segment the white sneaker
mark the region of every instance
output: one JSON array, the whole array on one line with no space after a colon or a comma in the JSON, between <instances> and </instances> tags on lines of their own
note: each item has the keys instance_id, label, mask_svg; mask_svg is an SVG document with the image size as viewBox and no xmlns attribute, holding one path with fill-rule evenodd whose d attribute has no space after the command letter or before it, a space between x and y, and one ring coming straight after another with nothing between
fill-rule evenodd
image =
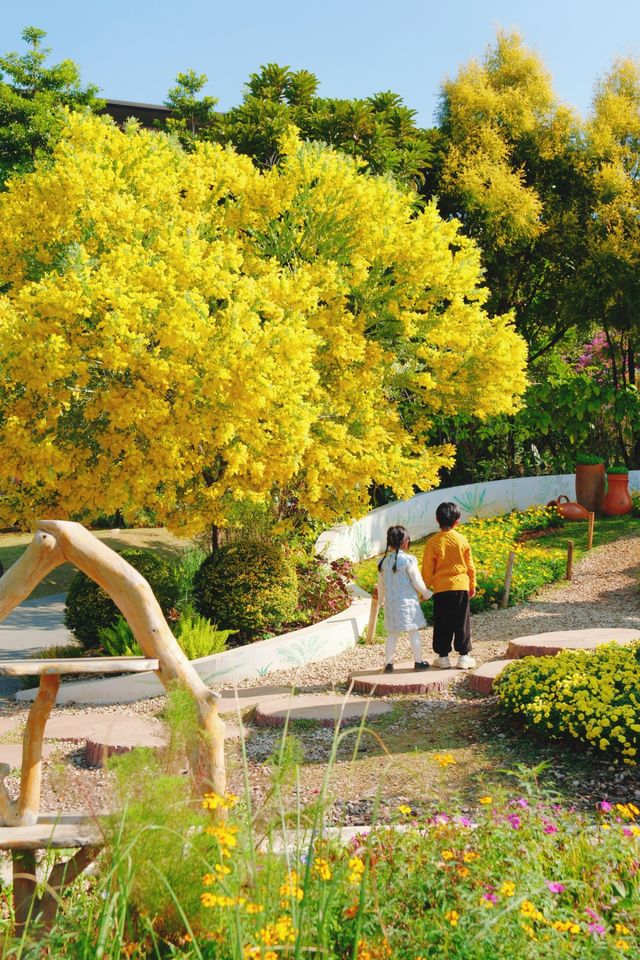
<instances>
[{"instance_id":1,"label":"white sneaker","mask_svg":"<svg viewBox=\"0 0 640 960\"><path fill-rule=\"evenodd\" d=\"M451 664L450 660L448 656L438 656L434 661L432 665L434 667L442 669L451 669Z\"/></svg>"},{"instance_id":2,"label":"white sneaker","mask_svg":"<svg viewBox=\"0 0 640 960\"><path fill-rule=\"evenodd\" d=\"M458 669L466 670L474 668L476 665L476 660L472 656L468 655L461 655L458 660L457 665L456 665Z\"/></svg>"}]
</instances>

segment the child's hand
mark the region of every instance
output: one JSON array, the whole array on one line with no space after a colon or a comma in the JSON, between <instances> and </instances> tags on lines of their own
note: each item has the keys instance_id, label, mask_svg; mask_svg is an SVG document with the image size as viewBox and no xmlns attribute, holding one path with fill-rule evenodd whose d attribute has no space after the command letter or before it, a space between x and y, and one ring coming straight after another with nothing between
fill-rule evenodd
<instances>
[{"instance_id":1,"label":"child's hand","mask_svg":"<svg viewBox=\"0 0 640 960\"><path fill-rule=\"evenodd\" d=\"M427 601L433 597L433 592L428 590L425 594L421 595L421 599L425 601Z\"/></svg>"},{"instance_id":2,"label":"child's hand","mask_svg":"<svg viewBox=\"0 0 640 960\"><path fill-rule=\"evenodd\" d=\"M476 593L476 589L474 588L469 590L469 599L471 599L474 597Z\"/></svg>"}]
</instances>

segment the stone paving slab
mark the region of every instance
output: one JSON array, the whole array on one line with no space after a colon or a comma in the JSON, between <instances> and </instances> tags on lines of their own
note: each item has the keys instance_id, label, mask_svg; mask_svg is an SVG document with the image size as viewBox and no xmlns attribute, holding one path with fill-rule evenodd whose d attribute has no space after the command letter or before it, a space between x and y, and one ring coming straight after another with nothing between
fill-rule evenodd
<instances>
[{"instance_id":1,"label":"stone paving slab","mask_svg":"<svg viewBox=\"0 0 640 960\"><path fill-rule=\"evenodd\" d=\"M354 692L378 696L415 693L425 694L431 692L446 690L453 679L461 677L463 671L455 669L446 669L430 668L429 670L417 672L413 667L413 661L395 663L394 673L386 674L379 670L354 672L348 681L352 683Z\"/></svg>"},{"instance_id":2,"label":"stone paving slab","mask_svg":"<svg viewBox=\"0 0 640 960\"><path fill-rule=\"evenodd\" d=\"M245 688L239 689L235 688L222 691L217 704L219 713L223 715L235 713L239 710L243 711L251 707L256 707L263 703L271 702L275 698L289 697L292 693L292 686L285 686L268 685L261 687Z\"/></svg>"},{"instance_id":3,"label":"stone paving slab","mask_svg":"<svg viewBox=\"0 0 640 960\"><path fill-rule=\"evenodd\" d=\"M286 698L273 699L256 707L255 723L264 726L283 726L288 718L290 723L299 720L313 720L325 726L334 726L338 723L362 719L367 716L379 716L392 711L392 705L381 702L372 702L368 700L328 694L312 695L308 694Z\"/></svg>"},{"instance_id":4,"label":"stone paving slab","mask_svg":"<svg viewBox=\"0 0 640 960\"><path fill-rule=\"evenodd\" d=\"M159 720L143 718L135 714L107 712L102 713L97 712L89 714L75 713L50 720L45 727L44 740L67 740L81 742L89 738L100 738L115 735L126 738L123 742L138 741L147 737L161 738L164 734L164 726Z\"/></svg>"},{"instance_id":5,"label":"stone paving slab","mask_svg":"<svg viewBox=\"0 0 640 960\"><path fill-rule=\"evenodd\" d=\"M0 763L8 764L11 770L16 770L21 768L22 762L22 752L23 748L21 743L17 744L0 744ZM48 758L56 749L55 744L43 744L42 749L42 755L44 759Z\"/></svg>"},{"instance_id":6,"label":"stone paving slab","mask_svg":"<svg viewBox=\"0 0 640 960\"><path fill-rule=\"evenodd\" d=\"M488 695L493 692L493 682L506 666L513 662L513 659L501 659L484 663L473 672L470 677L470 688L477 692Z\"/></svg>"},{"instance_id":7,"label":"stone paving slab","mask_svg":"<svg viewBox=\"0 0 640 960\"><path fill-rule=\"evenodd\" d=\"M564 650L594 650L599 646L612 642L627 644L640 638L640 631L627 628L593 628L587 629L549 632L519 637L510 641L508 646L507 657L511 659L527 656L537 656L554 655Z\"/></svg>"}]
</instances>

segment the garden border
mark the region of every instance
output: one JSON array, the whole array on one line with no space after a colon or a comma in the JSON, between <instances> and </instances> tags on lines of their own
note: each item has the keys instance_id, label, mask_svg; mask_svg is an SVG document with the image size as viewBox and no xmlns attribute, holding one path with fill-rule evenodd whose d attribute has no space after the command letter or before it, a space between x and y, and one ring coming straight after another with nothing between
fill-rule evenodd
<instances>
[{"instance_id":1,"label":"garden border","mask_svg":"<svg viewBox=\"0 0 640 960\"><path fill-rule=\"evenodd\" d=\"M375 509L365 516L349 524L338 525L322 533L316 542L315 551L330 560L345 557L357 562L376 556L385 550L387 527L399 524L406 527L412 539L418 539L436 530L435 513L437 505L445 499L457 502L463 521L475 517L487 517L546 503L562 494L568 495L570 500L575 500L575 474L505 479L438 489L419 494L408 500L395 502ZM634 491L640 490L640 469L629 472L629 490Z\"/></svg>"},{"instance_id":2,"label":"garden border","mask_svg":"<svg viewBox=\"0 0 640 960\"><path fill-rule=\"evenodd\" d=\"M290 669L331 658L354 646L367 626L370 609L370 596L353 584L351 605L345 610L313 625L272 638L192 661L194 667L202 679L213 687L268 675L275 671ZM98 705L108 705L132 702L165 694L164 687L153 671L117 677L60 684L56 705L75 703ZM37 690L20 690L13 696L20 701L33 701Z\"/></svg>"}]
</instances>

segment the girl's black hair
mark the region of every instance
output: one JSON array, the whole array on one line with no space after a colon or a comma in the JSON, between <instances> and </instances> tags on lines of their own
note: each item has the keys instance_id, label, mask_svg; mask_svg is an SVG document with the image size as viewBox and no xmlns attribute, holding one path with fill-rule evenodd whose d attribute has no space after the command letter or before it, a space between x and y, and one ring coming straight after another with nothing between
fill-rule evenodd
<instances>
[{"instance_id":1,"label":"girl's black hair","mask_svg":"<svg viewBox=\"0 0 640 960\"><path fill-rule=\"evenodd\" d=\"M397 572L397 565L398 553L403 543L408 537L408 531L402 526L397 525L389 528L387 532L387 542L385 552L378 565L378 570L381 571L384 560L390 548L395 550L395 556L393 568L393 573Z\"/></svg>"}]
</instances>

